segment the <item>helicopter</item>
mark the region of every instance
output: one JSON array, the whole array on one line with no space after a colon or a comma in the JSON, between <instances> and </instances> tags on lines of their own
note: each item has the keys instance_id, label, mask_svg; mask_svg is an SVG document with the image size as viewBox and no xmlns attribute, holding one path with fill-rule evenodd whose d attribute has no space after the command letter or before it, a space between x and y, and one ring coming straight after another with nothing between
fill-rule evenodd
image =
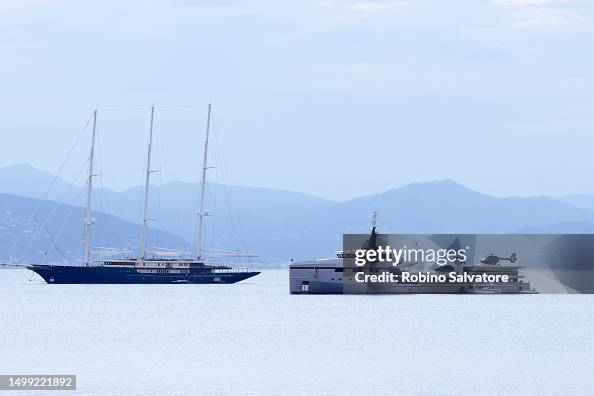
<instances>
[{"instance_id":1,"label":"helicopter","mask_svg":"<svg viewBox=\"0 0 594 396\"><path fill-rule=\"evenodd\" d=\"M515 263L517 259L516 254L517 253L512 253L509 258L504 257L500 257L492 253L480 260L481 263L489 265L494 265L498 264L500 260L504 261L508 261L511 263Z\"/></svg>"}]
</instances>

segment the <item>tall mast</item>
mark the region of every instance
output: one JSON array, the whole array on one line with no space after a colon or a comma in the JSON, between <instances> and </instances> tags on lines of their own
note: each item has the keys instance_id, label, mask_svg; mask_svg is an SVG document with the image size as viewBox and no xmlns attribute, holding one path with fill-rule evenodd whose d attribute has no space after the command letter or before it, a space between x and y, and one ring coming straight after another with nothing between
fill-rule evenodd
<instances>
[{"instance_id":1,"label":"tall mast","mask_svg":"<svg viewBox=\"0 0 594 396\"><path fill-rule=\"evenodd\" d=\"M97 109L93 113L92 139L89 160L87 186L87 202L84 221L83 257L83 262L85 266L88 266L90 262L91 234L91 225L95 223L95 219L91 218L92 212L91 214L92 197L94 170L93 171L94 163L94 159L95 141L96 131Z\"/></svg>"},{"instance_id":2,"label":"tall mast","mask_svg":"<svg viewBox=\"0 0 594 396\"><path fill-rule=\"evenodd\" d=\"M144 206L143 227L143 231L141 244L140 249L140 258L144 261L146 258L147 237L148 227L148 223L150 219L148 211L149 209L149 190L150 184L151 164L152 141L153 137L154 121L154 112L155 108L154 105L151 109L150 125L149 140L147 155L146 179L145 183Z\"/></svg>"},{"instance_id":3,"label":"tall mast","mask_svg":"<svg viewBox=\"0 0 594 396\"><path fill-rule=\"evenodd\" d=\"M207 166L208 146L210 125L211 115L211 106L210 102L208 106L208 111L206 129L206 136L204 146L201 189L198 216L198 228L196 246L196 255L197 259L200 259L202 255L203 233L203 218L209 214L204 208L204 202L206 183L206 173L208 168Z\"/></svg>"}]
</instances>

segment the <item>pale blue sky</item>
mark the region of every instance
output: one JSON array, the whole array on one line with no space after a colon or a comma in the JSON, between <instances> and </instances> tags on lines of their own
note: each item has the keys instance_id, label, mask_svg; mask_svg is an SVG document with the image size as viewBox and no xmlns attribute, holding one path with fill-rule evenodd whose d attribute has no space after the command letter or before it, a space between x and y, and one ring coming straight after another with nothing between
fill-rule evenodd
<instances>
[{"instance_id":1,"label":"pale blue sky","mask_svg":"<svg viewBox=\"0 0 594 396\"><path fill-rule=\"evenodd\" d=\"M214 101L216 126L222 140L231 183L295 190L333 199L345 199L397 187L408 182L450 178L482 192L498 195L531 195L594 192L594 156L594 3L587 1L518 0L314 1L82 1L4 0L0 2L0 135L0 166L24 162L55 173L92 109L135 108L156 105L200 104L202 108L162 109L157 115L158 166L161 180L198 181L206 103ZM148 117L148 111L99 112L100 151L104 185L119 189L141 183ZM87 142L69 170L73 174L81 168Z\"/></svg>"}]
</instances>

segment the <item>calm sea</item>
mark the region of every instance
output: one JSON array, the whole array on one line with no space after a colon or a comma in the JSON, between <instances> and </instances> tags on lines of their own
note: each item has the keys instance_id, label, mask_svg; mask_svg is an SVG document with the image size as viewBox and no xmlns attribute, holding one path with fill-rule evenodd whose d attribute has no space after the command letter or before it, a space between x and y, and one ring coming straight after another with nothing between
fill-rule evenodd
<instances>
[{"instance_id":1,"label":"calm sea","mask_svg":"<svg viewBox=\"0 0 594 396\"><path fill-rule=\"evenodd\" d=\"M77 374L78 391L63 394L93 395L218 394L359 395L363 394L450 395L594 395L594 295L451 296L427 295L399 296L289 296L287 270L270 270L251 280L235 285L56 285L28 281L29 273L22 270L0 270L0 374Z\"/></svg>"}]
</instances>

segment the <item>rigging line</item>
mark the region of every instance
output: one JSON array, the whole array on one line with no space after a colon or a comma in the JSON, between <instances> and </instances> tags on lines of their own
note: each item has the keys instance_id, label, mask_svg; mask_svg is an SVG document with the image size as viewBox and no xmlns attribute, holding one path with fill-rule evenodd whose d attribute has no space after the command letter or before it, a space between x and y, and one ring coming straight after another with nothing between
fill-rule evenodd
<instances>
[{"instance_id":1,"label":"rigging line","mask_svg":"<svg viewBox=\"0 0 594 396\"><path fill-rule=\"evenodd\" d=\"M73 145L70 149L65 159L62 163L57 173L54 177L48 188L41 199L39 201L30 218L28 222L30 223L39 210L44 200L48 195L59 177L64 167L69 160L76 147L77 147L91 121L93 118L93 114L91 114L78 136ZM22 238L24 234L24 229L19 235L16 240L12 247L8 250L7 256L10 257L13 251L16 247Z\"/></svg>"},{"instance_id":2,"label":"rigging line","mask_svg":"<svg viewBox=\"0 0 594 396\"><path fill-rule=\"evenodd\" d=\"M99 179L99 187L96 194L93 195L94 202L96 207L95 212L99 218L98 223L97 237L95 238L97 242L97 246L108 245L112 245L111 234L111 228L106 220L106 210L104 206L104 202L106 199L104 192L103 182L102 184L103 177L101 176ZM103 171L102 165L101 156L99 156L99 174L102 175Z\"/></svg>"},{"instance_id":3,"label":"rigging line","mask_svg":"<svg viewBox=\"0 0 594 396\"><path fill-rule=\"evenodd\" d=\"M150 106L120 107L102 108L98 109L103 112L115 112L136 111L143 111L150 110L152 106L156 109L172 109L195 108L202 108L206 105L200 104L181 104L177 105L160 105Z\"/></svg>"},{"instance_id":4,"label":"rigging line","mask_svg":"<svg viewBox=\"0 0 594 396\"><path fill-rule=\"evenodd\" d=\"M156 239L156 247L161 246L161 241L160 228L161 222L160 224L161 214L161 201L162 179L162 174L163 173L159 172L159 186L157 190L157 206L156 229ZM161 165L160 159L159 161L159 165Z\"/></svg>"},{"instance_id":5,"label":"rigging line","mask_svg":"<svg viewBox=\"0 0 594 396\"><path fill-rule=\"evenodd\" d=\"M178 105L168 105L156 106L156 108L161 109L175 109L194 108L203 108L206 106L202 104L180 104Z\"/></svg>"},{"instance_id":6,"label":"rigging line","mask_svg":"<svg viewBox=\"0 0 594 396\"><path fill-rule=\"evenodd\" d=\"M159 201L157 217L157 229L158 233L157 246L160 246L161 237L163 236L161 232L161 219L162 215L161 211L162 205L162 197L164 195L167 202L173 202L173 205L166 206L166 208L174 209L172 215L172 221L168 228L167 224L163 229L166 232L171 232L171 227L175 227L176 232L175 233L176 236L181 236L184 251L190 250L184 231L180 232L182 222L179 209L180 207L177 200L177 195L174 190L163 190L163 174L162 170L159 174L159 184L158 197ZM159 141L159 136L157 135L156 140L159 144L156 144L157 155L156 158L158 161L160 170L169 169L167 161L168 155L168 150L164 140Z\"/></svg>"},{"instance_id":7,"label":"rigging line","mask_svg":"<svg viewBox=\"0 0 594 396\"><path fill-rule=\"evenodd\" d=\"M110 206L105 193L105 189L103 183L103 161L101 140L97 140L96 148L99 170L99 188L94 196L96 208L96 212L99 218L98 225L98 234L96 239L99 241L98 245L114 245L113 241L111 237L114 233L106 220L106 213L111 212L109 208Z\"/></svg>"},{"instance_id":8,"label":"rigging line","mask_svg":"<svg viewBox=\"0 0 594 396\"><path fill-rule=\"evenodd\" d=\"M54 248L66 258L71 262L74 261L67 255L62 253L61 249L58 247L57 242L60 238L65 227L70 218L71 218L74 211L76 207L72 205L64 221L57 234L52 246L48 249L48 251ZM46 255L42 261L42 265L45 262L47 255ZM81 190L79 194L79 198L81 194L82 196L83 190ZM51 235L49 235L50 240L51 239Z\"/></svg>"},{"instance_id":9,"label":"rigging line","mask_svg":"<svg viewBox=\"0 0 594 396\"><path fill-rule=\"evenodd\" d=\"M143 167L139 177L140 181L135 185L126 190L132 192L136 189L136 196L135 194L136 203L132 211L135 215L131 221L132 222L140 226L138 229L138 234L142 233L142 227L143 219L144 215L142 211L143 203L143 186L145 182L147 161L145 156L143 160ZM145 136L145 147L148 147L149 140L149 136ZM138 254L140 257L140 243L138 243Z\"/></svg>"},{"instance_id":10,"label":"rigging line","mask_svg":"<svg viewBox=\"0 0 594 396\"><path fill-rule=\"evenodd\" d=\"M105 199L103 183L103 179L102 175L99 179L99 184L98 195L98 202L97 209L98 215L100 219L99 224L98 240L100 245L102 245L102 232L105 228L106 241L107 245L111 245L111 241L108 239L111 234L109 228L105 219L105 212L108 211L106 202L104 205ZM101 162L100 148L99 150L99 167L100 171L99 174L103 175L102 160Z\"/></svg>"},{"instance_id":11,"label":"rigging line","mask_svg":"<svg viewBox=\"0 0 594 396\"><path fill-rule=\"evenodd\" d=\"M95 193L97 194L93 194L93 202L95 209L94 211L96 216L99 217L98 226L96 227L97 231L95 234L95 238L91 238L101 243L102 239L102 228L104 221L103 221L100 201L101 201L100 193ZM89 243L89 247L92 248L92 239ZM91 219L93 216L93 209L91 212Z\"/></svg>"},{"instance_id":12,"label":"rigging line","mask_svg":"<svg viewBox=\"0 0 594 396\"><path fill-rule=\"evenodd\" d=\"M117 228L113 228L109 226L109 222L105 221L106 216L109 215L119 217L125 220L123 216L114 214L117 213L111 208L113 208L106 192L106 189L102 183L103 177L99 179L100 181L100 188L101 194L100 196L102 208L105 204L105 210L102 209L101 215L101 219L109 239L109 244L117 245L122 240L119 233L118 234Z\"/></svg>"},{"instance_id":13,"label":"rigging line","mask_svg":"<svg viewBox=\"0 0 594 396\"><path fill-rule=\"evenodd\" d=\"M59 202L54 202L54 206L46 218L43 224L37 231L23 252L18 261L18 262L22 262L23 259L39 236L42 230L42 228L46 227L49 222L54 215L58 208L63 204ZM68 191L68 194L75 185L71 184ZM35 212L33 218L28 222L34 221L36 215ZM46 202L50 203L51 201L41 200L41 203ZM90 159L90 157L87 161L87 164Z\"/></svg>"},{"instance_id":14,"label":"rigging line","mask_svg":"<svg viewBox=\"0 0 594 396\"><path fill-rule=\"evenodd\" d=\"M231 204L229 198L229 194L227 189L226 180L224 176L223 170L223 166L224 166L222 157L220 152L220 148L217 136L215 132L214 123L213 125L213 133L215 144L217 156L221 165L221 177L223 181L223 188L225 195L230 224L232 228L233 233L236 234L238 230L236 229L234 220L231 208Z\"/></svg>"},{"instance_id":15,"label":"rigging line","mask_svg":"<svg viewBox=\"0 0 594 396\"><path fill-rule=\"evenodd\" d=\"M101 150L102 148L101 139L97 139L96 143L95 152L99 172L98 183L98 189L94 190L97 192L93 196L96 202L96 212L99 219L97 238L98 244L103 244L103 231L105 227L105 223L104 214L105 211L103 203L103 182L102 184L103 176L102 178L103 170L103 159ZM92 240L89 245L92 249Z\"/></svg>"},{"instance_id":16,"label":"rigging line","mask_svg":"<svg viewBox=\"0 0 594 396\"><path fill-rule=\"evenodd\" d=\"M56 242L57 241L52 238L51 234L47 228L47 227L43 226L43 231L45 231L46 236L50 241L51 242L50 246L45 252L44 257L42 260L42 265L46 261L48 253L52 249L52 245L60 255L64 258L69 261L72 261L70 257L69 257L57 246ZM35 220L37 224L37 219L35 219Z\"/></svg>"},{"instance_id":17,"label":"rigging line","mask_svg":"<svg viewBox=\"0 0 594 396\"><path fill-rule=\"evenodd\" d=\"M213 214L214 212L212 223L212 235L214 236L218 230L217 227L217 206L218 182L218 178L219 174L220 173L215 170L215 180L214 187L210 189L212 189L213 193L212 198L213 196ZM211 248L214 249L216 248L215 242L215 238L212 238Z\"/></svg>"},{"instance_id":18,"label":"rigging line","mask_svg":"<svg viewBox=\"0 0 594 396\"><path fill-rule=\"evenodd\" d=\"M102 212L103 212L101 199L101 178L102 170L100 150L100 143L99 139L96 139L94 157L94 171L97 176L97 183L94 185L92 197L91 214L91 218L93 218L93 212L95 212L96 226L96 232L92 233L89 243L89 251L92 251L92 242L93 238L100 245L102 240L102 235L103 223ZM94 206L95 210L92 209Z\"/></svg>"},{"instance_id":19,"label":"rigging line","mask_svg":"<svg viewBox=\"0 0 594 396\"><path fill-rule=\"evenodd\" d=\"M215 144L219 152L219 156L221 164L221 175L223 179L224 183L223 184L226 190L227 184L225 175L226 171L226 166L225 162L222 148L222 144L220 141L216 127L216 122L213 122L215 140ZM243 246L245 254L249 253L246 240L245 235L239 214L236 214L239 226L240 232L240 236ZM233 188L230 187L231 195L234 202L236 203L236 197L235 199ZM250 266L252 265L252 258L248 256L247 258Z\"/></svg>"},{"instance_id":20,"label":"rigging line","mask_svg":"<svg viewBox=\"0 0 594 396\"><path fill-rule=\"evenodd\" d=\"M107 219L109 216L114 217L121 217L116 215L110 202L108 196L105 186L103 184L103 165L102 146L99 144L97 149L99 153L98 159L100 172L98 193L93 196L99 196L98 204L96 204L97 209L96 212L100 218L99 220L98 235L97 240L99 241L97 245L100 246L104 245L111 246L115 246L120 245L122 239L117 229L113 227ZM125 220L123 215L121 218Z\"/></svg>"},{"instance_id":21,"label":"rigging line","mask_svg":"<svg viewBox=\"0 0 594 396\"><path fill-rule=\"evenodd\" d=\"M62 233L72 214L77 207L73 205L70 205L70 209L66 217L56 235L55 241L54 241L53 245L48 248L48 251L54 248L60 253L60 248L58 247L57 242L60 238ZM86 165L81 168L71 184L72 187L75 183L81 175L86 167ZM84 190L80 189L77 197L74 202L77 202L79 197L81 196ZM47 256L47 254L42 261L42 265L45 261ZM72 261L71 257L67 257L68 260ZM51 241L51 235L48 235Z\"/></svg>"},{"instance_id":22,"label":"rigging line","mask_svg":"<svg viewBox=\"0 0 594 396\"><path fill-rule=\"evenodd\" d=\"M99 109L100 111L105 112L116 112L135 111L143 111L150 110L151 107L123 107L119 108L103 108Z\"/></svg>"},{"instance_id":23,"label":"rigging line","mask_svg":"<svg viewBox=\"0 0 594 396\"><path fill-rule=\"evenodd\" d=\"M141 212L142 212L142 186L144 182L142 179L145 177L141 177L141 178L140 182L136 184L137 185L132 188L136 190L136 205L134 205L136 213L134 219L135 217L135 223L138 224L142 224L142 218L143 216ZM142 173L144 174L144 168Z\"/></svg>"},{"instance_id":24,"label":"rigging line","mask_svg":"<svg viewBox=\"0 0 594 396\"><path fill-rule=\"evenodd\" d=\"M53 208L42 225L38 224L35 215L31 221L35 222L36 224L40 226L39 228L25 249L17 262L21 263L28 252L43 230L47 225L55 213L57 209L61 204L56 202ZM45 202L50 202L48 201L42 201Z\"/></svg>"},{"instance_id":25,"label":"rigging line","mask_svg":"<svg viewBox=\"0 0 594 396\"><path fill-rule=\"evenodd\" d=\"M156 133L155 146L156 144L156 153L155 155L158 162L158 170L159 168L158 176L159 176L157 192L157 213L156 217L155 244L158 247L162 246L161 223L161 215L162 217L161 209L162 195L161 197L163 183L162 178L163 174L161 170L163 169L162 159L163 141L160 140L159 133ZM157 119L155 123L155 131L159 131L158 126L159 120Z\"/></svg>"}]
</instances>

